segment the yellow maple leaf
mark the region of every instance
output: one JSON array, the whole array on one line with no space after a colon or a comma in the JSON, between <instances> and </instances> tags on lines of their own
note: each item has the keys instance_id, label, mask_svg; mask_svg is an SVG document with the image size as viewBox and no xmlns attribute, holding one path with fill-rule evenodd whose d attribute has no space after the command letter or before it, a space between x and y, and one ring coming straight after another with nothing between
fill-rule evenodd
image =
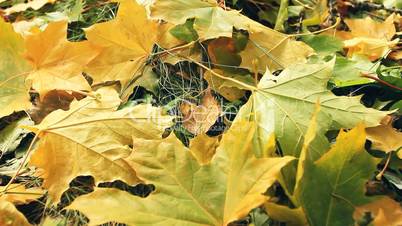
<instances>
[{"instance_id":1,"label":"yellow maple leaf","mask_svg":"<svg viewBox=\"0 0 402 226\"><path fill-rule=\"evenodd\" d=\"M219 137L210 137L206 134L199 134L199 135L192 139L189 146L190 151L197 160L200 165L205 165L209 163L214 155L215 155L216 149L218 146L220 141Z\"/></svg>"},{"instance_id":2,"label":"yellow maple leaf","mask_svg":"<svg viewBox=\"0 0 402 226\"><path fill-rule=\"evenodd\" d=\"M29 223L23 214L16 209L16 208L12 203L5 200L0 200L0 225L9 226L27 226L31 225Z\"/></svg>"},{"instance_id":3,"label":"yellow maple leaf","mask_svg":"<svg viewBox=\"0 0 402 226\"><path fill-rule=\"evenodd\" d=\"M15 111L25 110L31 106L28 93L28 87L25 86L24 81L26 76L31 69L21 55L25 48L24 42L22 38L19 34L15 33L11 25L0 19L0 118L10 114Z\"/></svg>"},{"instance_id":4,"label":"yellow maple leaf","mask_svg":"<svg viewBox=\"0 0 402 226\"><path fill-rule=\"evenodd\" d=\"M344 44L345 48L348 48L348 56L351 56L355 54L360 54L365 55L371 60L375 60L383 56L394 46L398 43L399 39L392 39L396 32L394 24L394 15L390 15L384 22L380 23L373 20L369 17L362 19L346 19L345 22L348 26L351 31L349 34L350 38L344 40Z\"/></svg>"},{"instance_id":5,"label":"yellow maple leaf","mask_svg":"<svg viewBox=\"0 0 402 226\"><path fill-rule=\"evenodd\" d=\"M136 139L134 143L134 151L126 160L137 172L138 176L146 182L154 184L157 191L146 198L141 198L133 196L128 193L114 189L97 189L92 193L77 198L68 208L82 211L90 220L90 224L95 225L111 221L121 222L131 225L169 225L186 226L213 225L217 226L226 225L247 215L249 211L267 201L268 197L263 194L276 180L280 170L294 158L289 156L278 158L255 158L251 145L254 132L253 125L247 121L232 128L224 135L211 162L205 165L200 165L179 140L172 135L162 140L154 140Z\"/></svg>"},{"instance_id":6,"label":"yellow maple leaf","mask_svg":"<svg viewBox=\"0 0 402 226\"><path fill-rule=\"evenodd\" d=\"M93 79L95 84L107 81L120 81L124 87L128 83L143 64L148 56L151 52L153 46L157 39L157 31L158 25L156 22L148 20L146 14L144 7L131 0L123 0L120 3L118 12L116 18L111 21L94 25L85 30L89 42L94 44L103 48L101 53L86 67L86 72L90 74Z\"/></svg>"},{"instance_id":7,"label":"yellow maple leaf","mask_svg":"<svg viewBox=\"0 0 402 226\"><path fill-rule=\"evenodd\" d=\"M87 41L79 42L71 42L67 41L67 22L64 21L50 23L44 32L39 32L32 35L26 36L25 40L26 46L25 58L30 62L33 68L27 79L27 83L31 85L42 97L49 91L55 89L78 91L83 90L90 90L91 88L88 83L82 75L83 69L94 57L98 55L100 50Z\"/></svg>"},{"instance_id":8,"label":"yellow maple leaf","mask_svg":"<svg viewBox=\"0 0 402 226\"><path fill-rule=\"evenodd\" d=\"M315 52L309 46L304 43L299 41L295 41L292 37L268 28L254 21L250 20L249 23L250 28L249 33L249 41L244 51L240 52L242 58L242 62L240 66L251 69L255 68L255 66L252 62L257 59L257 64L256 64L258 71L263 72L267 67L272 71L285 68L296 63L306 62L306 58Z\"/></svg>"},{"instance_id":9,"label":"yellow maple leaf","mask_svg":"<svg viewBox=\"0 0 402 226\"><path fill-rule=\"evenodd\" d=\"M387 153L393 151L397 151L402 148L402 132L400 132L395 129L390 125L384 125L382 124L378 126L366 128L367 138L369 140L372 142L372 148L374 149L381 150Z\"/></svg>"},{"instance_id":10,"label":"yellow maple leaf","mask_svg":"<svg viewBox=\"0 0 402 226\"><path fill-rule=\"evenodd\" d=\"M130 156L133 138L141 138L154 139L161 138L164 129L170 126L172 117L162 115L160 109L146 105L142 105L116 110L120 102L117 92L110 88L102 88L92 95L97 98L88 97L79 101L72 101L69 111L58 110L51 113L38 125L26 128L36 133L41 139L29 163L43 170L41 175L44 179L43 187L49 190L49 194L53 201L58 201L63 193L68 187L71 180L80 175L92 175L96 182L122 180L130 184L139 182L135 172L122 158Z\"/></svg>"}]
</instances>

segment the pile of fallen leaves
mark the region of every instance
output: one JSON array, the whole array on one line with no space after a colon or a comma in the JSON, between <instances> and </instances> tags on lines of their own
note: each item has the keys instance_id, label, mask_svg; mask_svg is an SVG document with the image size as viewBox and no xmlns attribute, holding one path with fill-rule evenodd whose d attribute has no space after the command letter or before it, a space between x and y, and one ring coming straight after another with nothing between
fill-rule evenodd
<instances>
[{"instance_id":1,"label":"pile of fallen leaves","mask_svg":"<svg viewBox=\"0 0 402 226\"><path fill-rule=\"evenodd\" d=\"M264 226L277 225L344 226L351 225L402 226L402 131L402 51L399 44L402 27L401 6L398 1L370 2L312 0L227 0L120 0L111 2L104 0L0 0L0 95L0 225L94 225L116 223L130 225L247 225Z\"/></svg>"}]
</instances>

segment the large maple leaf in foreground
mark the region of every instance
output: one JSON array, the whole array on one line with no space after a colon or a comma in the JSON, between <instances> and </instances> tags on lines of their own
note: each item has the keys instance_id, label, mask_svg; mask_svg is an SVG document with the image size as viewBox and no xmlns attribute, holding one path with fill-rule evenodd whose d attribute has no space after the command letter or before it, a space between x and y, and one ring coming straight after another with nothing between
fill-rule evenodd
<instances>
[{"instance_id":1,"label":"large maple leaf in foreground","mask_svg":"<svg viewBox=\"0 0 402 226\"><path fill-rule=\"evenodd\" d=\"M164 130L171 125L172 117L163 115L160 109L147 105L142 105L116 110L121 102L116 91L108 87L100 89L93 94L98 98L88 97L80 101L72 101L69 111L58 110L51 113L39 124L35 126L25 127L37 134L40 138L37 148L31 158L30 164L42 169L44 181L43 187L49 190L49 194L53 201L58 201L63 191L67 189L70 182L76 177L82 175L92 175L97 182L106 181L123 180L130 184L134 184L139 182L135 172L126 162L124 158L130 155L133 138L160 139Z\"/></svg>"},{"instance_id":2,"label":"large maple leaf in foreground","mask_svg":"<svg viewBox=\"0 0 402 226\"><path fill-rule=\"evenodd\" d=\"M136 171L138 177L147 183L153 183L156 187L156 191L147 198L140 198L120 190L104 188L98 188L91 194L79 197L67 208L80 210L90 219L90 223L95 225L111 221L120 222L132 225L224 225L247 215L249 211L267 201L268 197L263 194L275 181L282 167L294 159L293 157L271 158L256 158L252 150L251 142L254 131L251 123L245 123L238 127L232 127L224 136L213 158L209 164L201 165L174 135L164 140L156 140L134 139L134 152L130 157L125 159Z\"/></svg>"}]
</instances>

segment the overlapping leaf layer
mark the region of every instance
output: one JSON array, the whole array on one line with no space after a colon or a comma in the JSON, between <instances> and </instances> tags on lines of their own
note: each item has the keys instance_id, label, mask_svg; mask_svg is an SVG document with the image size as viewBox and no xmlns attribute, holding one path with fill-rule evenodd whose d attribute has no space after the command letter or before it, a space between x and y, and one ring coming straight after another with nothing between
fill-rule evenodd
<instances>
[{"instance_id":1,"label":"overlapping leaf layer","mask_svg":"<svg viewBox=\"0 0 402 226\"><path fill-rule=\"evenodd\" d=\"M401 134L399 130L402 83L398 33L401 29L400 15L388 14L381 23L369 17L355 19L345 13L346 3L337 3L336 13L328 1L170 0L119 0L29 1L24 3L0 0L0 13L6 20L0 19L0 225L101 224L115 222L130 225L215 225L309 225L313 226L378 225L401 225L401 207L395 202L401 200ZM40 202L45 210L35 219L18 207ZM381 192L369 186L374 183L386 184ZM380 97L372 99L373 88ZM108 15L101 10L111 7ZM102 18L94 19L92 12Z\"/></svg>"}]
</instances>

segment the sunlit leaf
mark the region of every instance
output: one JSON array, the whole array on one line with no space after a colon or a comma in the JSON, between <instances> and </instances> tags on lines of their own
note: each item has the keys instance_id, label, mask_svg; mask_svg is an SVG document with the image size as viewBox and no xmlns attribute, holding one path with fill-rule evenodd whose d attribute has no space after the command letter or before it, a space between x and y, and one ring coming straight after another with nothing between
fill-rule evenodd
<instances>
[{"instance_id":1,"label":"sunlit leaf","mask_svg":"<svg viewBox=\"0 0 402 226\"><path fill-rule=\"evenodd\" d=\"M219 144L219 138L217 137L209 137L208 135L204 134L199 134L199 135L192 139L189 146L190 151L197 160L200 165L204 165L209 163L215 154L217 148Z\"/></svg>"},{"instance_id":2,"label":"sunlit leaf","mask_svg":"<svg viewBox=\"0 0 402 226\"><path fill-rule=\"evenodd\" d=\"M367 138L368 139L372 142L372 149L381 150L387 153L393 151L397 151L402 148L402 132L397 131L397 130L390 125L381 125L374 127L366 128Z\"/></svg>"},{"instance_id":3,"label":"sunlit leaf","mask_svg":"<svg viewBox=\"0 0 402 226\"><path fill-rule=\"evenodd\" d=\"M355 54L362 54L367 56L371 60L375 60L385 55L390 49L398 43L399 39L392 39L396 32L395 26L393 22L394 20L394 15L390 15L384 22L379 22L375 21L369 17L362 19L349 19L345 20L346 25L347 24L351 31L350 33L351 37L343 42L345 46L348 50L348 56L351 56Z\"/></svg>"},{"instance_id":4,"label":"sunlit leaf","mask_svg":"<svg viewBox=\"0 0 402 226\"><path fill-rule=\"evenodd\" d=\"M164 140L147 140L137 139L134 143L134 152L127 160L136 170L139 177L146 182L156 185L156 192L145 199L141 199L124 192L111 189L98 189L88 195L77 198L68 208L81 210L90 220L91 224L99 224L111 221L115 221L133 225L143 224L154 225L160 224L173 225L226 225L231 222L247 215L249 211L265 202L269 198L262 194L274 183L281 168L293 159L292 157L272 158L255 158L251 144L254 131L251 123L245 123L238 127L232 128L224 136L210 164L200 166L183 145L173 135Z\"/></svg>"},{"instance_id":5,"label":"sunlit leaf","mask_svg":"<svg viewBox=\"0 0 402 226\"><path fill-rule=\"evenodd\" d=\"M44 172L39 175L45 179L43 187L49 190L49 194L54 201L58 201L63 191L67 189L71 180L80 175L90 175L94 177L96 182L122 180L130 184L139 182L135 172L123 159L131 154L131 145L134 138L160 139L165 128L169 127L172 118L168 116L163 116L159 109L146 105L130 107L115 111L120 101L115 90L103 89L95 93L96 99L88 97L80 101L72 101L69 111L58 110L50 113L39 125L27 128L36 133L40 138L38 146L30 160L30 165L41 168Z\"/></svg>"},{"instance_id":6,"label":"sunlit leaf","mask_svg":"<svg viewBox=\"0 0 402 226\"><path fill-rule=\"evenodd\" d=\"M25 38L26 48L25 58L31 63L33 69L28 76L27 83L33 86L31 87L40 93L41 99L49 91L55 89L74 91L87 90L91 90L90 86L82 74L84 68L93 58L99 54L99 49L86 41L74 43L67 41L67 22L62 21L50 23L47 27L45 31L30 35Z\"/></svg>"},{"instance_id":7,"label":"sunlit leaf","mask_svg":"<svg viewBox=\"0 0 402 226\"><path fill-rule=\"evenodd\" d=\"M130 0L122 0L119 5L119 9L116 18L110 21L94 25L85 30L86 35L90 43L102 47L101 53L86 67L86 72L90 74L93 79L95 84L107 81L120 81L125 87L134 76L140 74L140 69L151 52L153 46L157 39L157 35L158 24L147 19L145 8L134 1Z\"/></svg>"}]
</instances>

